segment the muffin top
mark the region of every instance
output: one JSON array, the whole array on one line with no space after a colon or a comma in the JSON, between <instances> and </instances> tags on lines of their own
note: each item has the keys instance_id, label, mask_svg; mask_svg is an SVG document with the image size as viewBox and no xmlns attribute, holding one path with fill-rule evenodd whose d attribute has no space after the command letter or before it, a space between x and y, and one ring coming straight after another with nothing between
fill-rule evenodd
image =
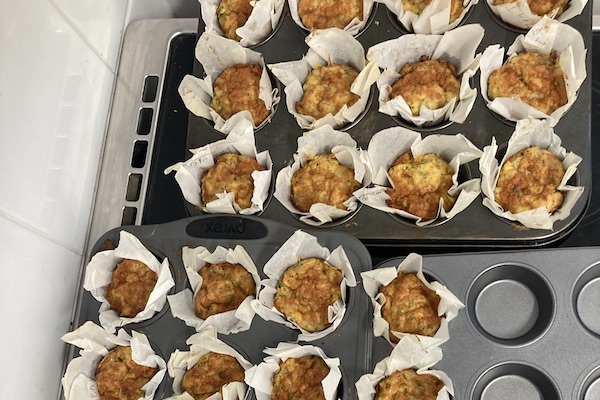
<instances>
[{"instance_id":1,"label":"muffin top","mask_svg":"<svg viewBox=\"0 0 600 400\"><path fill-rule=\"evenodd\" d=\"M396 371L380 381L376 388L375 400L394 400L398 399L407 400L435 400L439 392L445 384L442 381L433 375L425 374L417 374L415 370L411 369L405 369Z\"/></svg>"},{"instance_id":2,"label":"muffin top","mask_svg":"<svg viewBox=\"0 0 600 400\"><path fill-rule=\"evenodd\" d=\"M415 14L420 15L426 7L430 4L431 0L402 0L403 10L406 12L411 12ZM451 0L450 16L449 23L450 24L460 17L465 8L463 4L463 0Z\"/></svg>"},{"instance_id":3,"label":"muffin top","mask_svg":"<svg viewBox=\"0 0 600 400\"><path fill-rule=\"evenodd\" d=\"M560 16L568 7L568 0L527 0L528 5L532 13L541 16L551 13L555 8L557 11L556 17ZM503 4L516 2L518 0L493 0L493 4L497 6Z\"/></svg>"},{"instance_id":4,"label":"muffin top","mask_svg":"<svg viewBox=\"0 0 600 400\"><path fill-rule=\"evenodd\" d=\"M144 263L138 260L124 259L117 264L116 268L113 272L112 279L107 289L106 297L111 309L115 311L122 317L134 317L146 307L150 294L154 288L158 278L157 274L153 271Z\"/></svg>"},{"instance_id":5,"label":"muffin top","mask_svg":"<svg viewBox=\"0 0 600 400\"><path fill-rule=\"evenodd\" d=\"M236 358L230 355L212 352L208 352L201 357L195 365L184 374L181 385L182 390L188 393L196 400L203 400L218 392L222 394L222 387L227 384L233 382L243 382L245 371Z\"/></svg>"},{"instance_id":6,"label":"muffin top","mask_svg":"<svg viewBox=\"0 0 600 400\"><path fill-rule=\"evenodd\" d=\"M336 28L343 29L355 18L362 20L363 16L363 4L364 0L346 0L342 1L334 0L298 0L298 14L304 26L310 30L319 29Z\"/></svg>"},{"instance_id":7,"label":"muffin top","mask_svg":"<svg viewBox=\"0 0 600 400\"><path fill-rule=\"evenodd\" d=\"M250 0L221 0L217 9L218 23L225 37L239 42L241 39L236 33L236 29L246 24L249 17L253 10Z\"/></svg>"},{"instance_id":8,"label":"muffin top","mask_svg":"<svg viewBox=\"0 0 600 400\"><path fill-rule=\"evenodd\" d=\"M279 370L273 375L273 388L271 396L271 400L288 400L292 399L315 400L325 400L322 384L322 380L329 374L329 368L323 359L320 357L312 355L295 358L290 358L280 363Z\"/></svg>"}]
</instances>

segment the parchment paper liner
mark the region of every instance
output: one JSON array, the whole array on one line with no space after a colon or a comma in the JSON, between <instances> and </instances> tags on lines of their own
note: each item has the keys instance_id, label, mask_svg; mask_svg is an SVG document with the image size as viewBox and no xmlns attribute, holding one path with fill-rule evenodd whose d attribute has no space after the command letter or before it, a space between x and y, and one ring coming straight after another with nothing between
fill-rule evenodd
<instances>
[{"instance_id":1,"label":"parchment paper liner","mask_svg":"<svg viewBox=\"0 0 600 400\"><path fill-rule=\"evenodd\" d=\"M284 0L255 0L250 3L253 9L248 19L244 25L235 30L240 39L239 44L246 47L255 45L266 39L276 28L281 17L285 2ZM223 37L224 35L218 21L217 11L221 0L199 0L200 5L201 15L205 25L205 31L212 31Z\"/></svg>"},{"instance_id":2,"label":"parchment paper liner","mask_svg":"<svg viewBox=\"0 0 600 400\"><path fill-rule=\"evenodd\" d=\"M477 90L469 85L471 80L479 68L480 54L475 55L476 50L484 35L484 28L477 23L460 27L440 35L419 35L411 34L377 44L368 49L367 56L368 61L374 61L384 70L377 82L379 93L379 111L385 114L393 116L399 116L417 126L431 126L447 120L463 124L472 109L477 96ZM461 83L458 101L456 97L443 107L433 110L425 106L421 107L419 116L413 116L410 107L401 95L391 99L392 86L400 77L399 71L407 64L418 62L423 55L435 60L440 59L453 64Z\"/></svg>"},{"instance_id":3,"label":"parchment paper liner","mask_svg":"<svg viewBox=\"0 0 600 400\"><path fill-rule=\"evenodd\" d=\"M370 298L374 309L373 327L375 336L382 336L393 346L397 346L390 339L388 322L382 317L381 310L386 300L384 295L378 292L379 288L388 284L401 273L414 273L429 289L434 290L441 299L438 308L438 315L442 317L440 327L433 337L399 332L392 332L397 338L401 339L407 336L412 336L418 339L425 351L440 345L449 339L448 322L455 318L461 308L464 308L464 304L442 284L436 281L429 283L422 272L423 261L421 255L415 253L411 253L396 267L379 268L361 273L365 291Z\"/></svg>"},{"instance_id":4,"label":"parchment paper liner","mask_svg":"<svg viewBox=\"0 0 600 400\"><path fill-rule=\"evenodd\" d=\"M114 333L117 327L150 319L165 306L167 293L175 284L170 270L168 258L163 259L162 263L133 235L125 231L121 231L118 246L113 250L102 251L94 255L86 267L86 271L83 288L91 293L93 297L101 303L99 310L99 323L110 333ZM116 264L126 258L141 261L147 265L152 271L156 273L158 278L154 288L150 294L148 301L144 309L132 318L120 317L117 312L111 309L106 297L107 289L111 282L113 273L116 268Z\"/></svg>"},{"instance_id":5,"label":"parchment paper liner","mask_svg":"<svg viewBox=\"0 0 600 400\"><path fill-rule=\"evenodd\" d=\"M69 363L61 382L63 387L65 400L99 399L95 377L97 364L110 350L117 346L132 346L132 360L139 364L150 367L158 367L159 370L143 388L145 395L144 400L152 400L157 389L161 382L166 371L166 362L156 354L150 345L147 338L143 333L132 331L132 337L123 329L118 330L118 335L111 334L89 320L77 329L62 336L62 341L81 348L79 357L72 359Z\"/></svg>"},{"instance_id":6,"label":"parchment paper liner","mask_svg":"<svg viewBox=\"0 0 600 400\"><path fill-rule=\"evenodd\" d=\"M165 169L164 174L176 171L175 177L184 197L187 201L203 211L209 213L218 213L250 215L264 210L264 204L268 197L272 174L272 162L269 152L266 150L260 153L256 150L254 133L252 124L246 120L242 120L225 139L211 143L199 148L191 149L192 157L184 162L180 162ZM254 189L250 208L242 209L235 201L235 194L231 192L225 192L217 195L219 198L204 205L202 201L201 179L205 172L215 165L216 157L226 153L234 153L255 158L264 169L263 171L254 171L251 175L254 182Z\"/></svg>"},{"instance_id":7,"label":"parchment paper liner","mask_svg":"<svg viewBox=\"0 0 600 400\"><path fill-rule=\"evenodd\" d=\"M555 126L576 100L578 90L586 77L585 60L587 51L580 33L570 26L558 22L547 17L543 17L540 21L533 26L526 35L519 35L508 50L507 54L509 59L522 52L533 52L541 54L550 54L554 49L558 52L560 65L565 77L568 103L559 108L549 115L547 115L522 101L515 98L497 98L490 102L488 95L488 83L489 75L504 64L504 49L498 45L489 46L482 54L481 61L480 87L488 108L494 112L511 121L516 121L530 117L541 119L548 119L551 126Z\"/></svg>"},{"instance_id":8,"label":"parchment paper liner","mask_svg":"<svg viewBox=\"0 0 600 400\"><path fill-rule=\"evenodd\" d=\"M373 374L364 374L355 384L359 400L372 400L376 392L376 388L381 380L396 371L407 369L415 369L418 375L426 374L433 375L442 381L444 385L438 393L436 400L450 400L450 395L454 395L452 380L442 371L427 369L442 359L442 349L435 347L425 351L417 339L413 337L407 336L401 339L398 344L392 351L390 355L376 364Z\"/></svg>"},{"instance_id":9,"label":"parchment paper liner","mask_svg":"<svg viewBox=\"0 0 600 400\"><path fill-rule=\"evenodd\" d=\"M368 21L370 15L373 10L374 0L363 0L363 15L362 20L357 19L359 18L354 18L343 30L347 32L351 35L357 35L366 25ZM303 24L298 12L298 0L288 0L290 11L291 16L295 23L301 28L307 31L311 31ZM338 29L337 27L332 29Z\"/></svg>"},{"instance_id":10,"label":"parchment paper liner","mask_svg":"<svg viewBox=\"0 0 600 400\"><path fill-rule=\"evenodd\" d=\"M191 248L184 246L182 250L182 259L192 291L185 289L174 295L167 296L173 316L182 320L188 325L200 331L210 326L214 326L220 334L228 334L249 330L255 312L251 306L251 301L257 296L260 285L260 279L255 264L243 247L238 245L233 249L228 249L218 246L213 253L202 246ZM196 316L195 311L194 300L204 281L198 272L208 263L224 263L241 264L252 276L256 285L256 295L249 296L234 310L213 315L204 320Z\"/></svg>"},{"instance_id":11,"label":"parchment paper liner","mask_svg":"<svg viewBox=\"0 0 600 400\"><path fill-rule=\"evenodd\" d=\"M374 177L373 182L376 186L358 189L354 194L362 203L379 210L406 218L414 220L417 226L426 226L441 218L451 219L466 208L480 195L480 180L476 178L459 184L458 177L460 166L480 157L483 153L461 134L453 135L430 135L423 139L419 133L400 127L394 127L380 131L373 136L369 144L368 153ZM411 151L413 155L433 153L440 155L450 166L455 173L452 177L453 185L447 192L453 196L457 195L456 201L453 207L447 213L443 207L443 200L441 197L437 217L431 220L426 220L400 209L389 207L386 202L390 198L385 191L394 186L387 172L389 168L398 157L407 151Z\"/></svg>"},{"instance_id":12,"label":"parchment paper liner","mask_svg":"<svg viewBox=\"0 0 600 400\"><path fill-rule=\"evenodd\" d=\"M192 396L182 390L181 384L184 374L195 365L199 361L201 357L210 352L229 355L236 358L245 371L254 366L234 349L225 343L218 339L216 330L213 326L192 335L185 342L190 346L188 351L184 351L176 350L171 354L167 364L169 376L174 379L172 384L173 392L177 395L173 397L169 397L170 400L193 400ZM208 397L207 400L244 400L248 390L247 385L243 382L230 382L222 387L223 396L218 392Z\"/></svg>"},{"instance_id":13,"label":"parchment paper liner","mask_svg":"<svg viewBox=\"0 0 600 400\"><path fill-rule=\"evenodd\" d=\"M499 166L496 156L498 147L493 136L491 145L485 147L479 163L482 179L482 190L484 195L483 204L495 214L506 219L519 222L524 226L535 229L552 229L554 222L568 217L573 207L584 191L584 187L567 185L568 180L577 172L577 167L582 160L580 156L566 150L561 145L561 139L554 132L548 121L542 121L530 118L526 120L518 121L514 132L509 140L506 153ZM505 210L495 201L494 192L500 172L501 167L507 159L519 151L530 146L536 146L550 151L558 156L565 170L565 174L557 189L563 191L564 195L563 203L556 211L550 214L544 206L536 209L515 214Z\"/></svg>"},{"instance_id":14,"label":"parchment paper liner","mask_svg":"<svg viewBox=\"0 0 600 400\"><path fill-rule=\"evenodd\" d=\"M195 49L196 59L202 64L206 77L201 79L189 74L185 76L179 86L178 91L187 109L195 115L214 122L214 129L227 135L241 120L247 120L251 122L254 129L260 128L270 121L275 111L275 106L280 100L277 89L273 88L266 68L262 54L245 48L238 43L220 36L212 32L205 32L200 36ZM246 64L259 64L262 68L259 96L265 103L266 108L272 112L259 126L255 126L250 112L246 110L236 113L226 121L214 111L210 106L213 95L213 84L217 77L227 68L239 63Z\"/></svg>"},{"instance_id":15,"label":"parchment paper liner","mask_svg":"<svg viewBox=\"0 0 600 400\"><path fill-rule=\"evenodd\" d=\"M357 285L353 269L342 246L339 246L331 252L327 248L320 245L315 237L298 229L279 249L264 266L263 270L268 278L262 281L258 299L251 302L253 308L257 314L267 321L273 321L293 329L297 329L302 332L298 335L298 341L313 341L326 336L335 330L341 322L346 311L346 286L353 287ZM284 314L274 307L273 300L279 278L289 267L294 265L300 260L312 257L320 258L326 261L329 265L342 271L343 277L340 287L341 293L341 299L329 307L328 319L333 324L320 332L309 332L301 328L292 321L286 318Z\"/></svg>"},{"instance_id":16,"label":"parchment paper liner","mask_svg":"<svg viewBox=\"0 0 600 400\"><path fill-rule=\"evenodd\" d=\"M325 125L330 125L335 128L356 120L367 106L371 84L377 81L380 73L379 69L375 63L366 64L363 48L359 41L346 32L336 28L331 28L324 30L316 30L307 36L305 40L309 48L307 53L301 60L270 64L269 67L275 76L285 85L286 101L287 108L302 129L313 129ZM306 115L299 114L296 110L296 103L301 100L304 92L302 87L308 74L316 65L341 64L353 67L360 73L351 86L351 92L361 97L356 103L349 107L345 106L335 115L329 114L319 119Z\"/></svg>"},{"instance_id":17,"label":"parchment paper liner","mask_svg":"<svg viewBox=\"0 0 600 400\"><path fill-rule=\"evenodd\" d=\"M494 0L486 0L488 5L494 14L506 23L515 27L523 29L529 29L543 18L531 11L527 0L517 0L513 3L507 3L498 5L494 5ZM587 4L588 0L569 0L567 9L557 18L555 16L556 12L552 12L546 15L550 18L556 19L559 22L565 22L581 14Z\"/></svg>"},{"instance_id":18,"label":"parchment paper liner","mask_svg":"<svg viewBox=\"0 0 600 400\"><path fill-rule=\"evenodd\" d=\"M274 197L287 209L292 213L301 215L300 220L306 224L316 226L342 218L354 212L359 204L357 198L353 195L343 203L347 209L343 210L327 204L317 203L312 206L307 214L296 208L291 201L291 180L294 173L311 158L319 154L333 153L341 164L354 170L354 178L364 186L370 184L372 175L369 166L368 158L365 151L356 147L357 144L348 133L337 131L327 125L308 132L298 139L298 150L293 156L295 162L279 171L276 180Z\"/></svg>"},{"instance_id":19,"label":"parchment paper liner","mask_svg":"<svg viewBox=\"0 0 600 400\"><path fill-rule=\"evenodd\" d=\"M296 358L314 355L322 358L330 369L329 374L323 379L322 384L326 400L332 400L337 398L338 389L341 378L340 363L339 358L329 358L325 354L319 347L308 345L301 346L293 343L279 343L277 348L265 348L264 353L269 355L261 363L246 371L246 375L245 380L248 385L254 388L257 400L270 400L271 398L273 376L279 369L279 364L289 358Z\"/></svg>"}]
</instances>

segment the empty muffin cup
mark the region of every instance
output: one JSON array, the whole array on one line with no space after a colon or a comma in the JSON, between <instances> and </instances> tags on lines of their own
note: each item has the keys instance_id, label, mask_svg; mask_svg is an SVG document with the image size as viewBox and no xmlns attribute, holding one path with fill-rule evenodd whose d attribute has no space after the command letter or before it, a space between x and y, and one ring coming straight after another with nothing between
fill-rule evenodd
<instances>
[{"instance_id":1,"label":"empty muffin cup","mask_svg":"<svg viewBox=\"0 0 600 400\"><path fill-rule=\"evenodd\" d=\"M589 333L600 339L600 317L597 306L600 300L600 263L596 263L588 268L578 279L575 285L573 295L573 305L577 316L580 322Z\"/></svg>"}]
</instances>

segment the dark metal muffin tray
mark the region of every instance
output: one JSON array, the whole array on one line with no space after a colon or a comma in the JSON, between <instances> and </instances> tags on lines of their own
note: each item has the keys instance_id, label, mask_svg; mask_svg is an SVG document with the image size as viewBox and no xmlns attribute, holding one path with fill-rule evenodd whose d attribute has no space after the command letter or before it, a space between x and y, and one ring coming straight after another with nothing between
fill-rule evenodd
<instances>
[{"instance_id":1,"label":"dark metal muffin tray","mask_svg":"<svg viewBox=\"0 0 600 400\"><path fill-rule=\"evenodd\" d=\"M517 224L512 224L497 217L477 200L455 218L437 226L418 228L412 222L400 220L378 210L363 206L350 218L323 226L320 230L348 232L370 246L501 247L524 247L544 245L558 241L574 229L586 210L591 190L591 17L592 5L590 1L581 15L566 22L581 33L588 52L586 62L587 78L580 88L576 102L555 127L555 131L561 138L566 149L580 155L584 161L579 165L578 185L586 187L584 192L567 219L556 223L553 231L525 229ZM419 130L378 111L378 89L373 85L369 104L365 113L356 123L345 129L357 142L365 150L373 134L385 128L402 125L422 132L423 137L434 134L463 134L480 149L489 144L494 135L500 146L507 142L514 129L514 123L507 122L487 109L479 88L479 75L474 76L474 86L478 91L478 98L465 124L454 123L435 129ZM281 100L271 121L255 132L258 151L269 150L273 161L274 176L292 161L292 156L297 148L297 139L304 132L286 109L283 85L279 84ZM304 40L307 33L296 25L286 9L279 26L269 40L251 49L263 54L267 64L301 59L308 49ZM465 17L462 24L479 23L485 28L485 36L476 52L480 53L491 44L499 44L507 48L512 44L517 35L524 32L507 26L494 17L485 0L480 0ZM408 33L395 21L395 17L381 4L376 4L366 28L356 37L366 50L373 45ZM187 138L187 149L196 148L224 138L222 134L213 129L212 122L190 114ZM302 229L308 227L273 197L260 217L277 220ZM479 177L478 163L474 161L469 164L462 175L466 178ZM194 75L202 78L204 74L199 62L195 60ZM189 215L200 215L200 211L187 204ZM198 28L199 35L205 30L201 19Z\"/></svg>"}]
</instances>

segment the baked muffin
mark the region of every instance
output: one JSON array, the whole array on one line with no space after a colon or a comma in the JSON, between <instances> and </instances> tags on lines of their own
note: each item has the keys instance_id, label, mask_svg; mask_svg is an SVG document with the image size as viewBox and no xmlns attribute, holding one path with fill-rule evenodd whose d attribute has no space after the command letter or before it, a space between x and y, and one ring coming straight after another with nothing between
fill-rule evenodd
<instances>
[{"instance_id":1,"label":"baked muffin","mask_svg":"<svg viewBox=\"0 0 600 400\"><path fill-rule=\"evenodd\" d=\"M136 400L146 397L142 387L149 382L158 371L158 367L149 367L138 364L132 360L132 354L131 347L127 346L117 346L108 352L96 367L95 378L97 385L100 400Z\"/></svg>"},{"instance_id":2,"label":"baked muffin","mask_svg":"<svg viewBox=\"0 0 600 400\"><path fill-rule=\"evenodd\" d=\"M427 220L435 219L438 211L440 198L444 199L444 210L449 211L457 200L447 192L453 186L452 177L454 172L448 164L439 155L430 153L414 157L410 152L406 152L394 161L388 172L394 186L385 192L391 197L386 202L389 207L403 210Z\"/></svg>"},{"instance_id":3,"label":"baked muffin","mask_svg":"<svg viewBox=\"0 0 600 400\"><path fill-rule=\"evenodd\" d=\"M297 209L303 212L309 212L310 207L314 204L319 203L327 204L342 209L346 209L343 203L351 197L353 192L357 190L362 184L354 179L354 170L348 167L343 165L336 159L335 154L329 154L320 154L309 160L293 174L291 181L291 202Z\"/></svg>"},{"instance_id":4,"label":"baked muffin","mask_svg":"<svg viewBox=\"0 0 600 400\"><path fill-rule=\"evenodd\" d=\"M116 268L113 272L112 279L107 290L106 297L111 309L117 312L120 317L134 317L146 307L150 294L154 288L158 279L158 275L145 264L138 260L124 259L117 264Z\"/></svg>"},{"instance_id":5,"label":"baked muffin","mask_svg":"<svg viewBox=\"0 0 600 400\"><path fill-rule=\"evenodd\" d=\"M325 400L322 384L322 380L329 374L329 368L322 358L314 355L295 358L290 358L280 363L279 370L273 375L273 388L271 396L271 400L289 400L293 399L312 400Z\"/></svg>"},{"instance_id":6,"label":"baked muffin","mask_svg":"<svg viewBox=\"0 0 600 400\"><path fill-rule=\"evenodd\" d=\"M390 98L402 96L410 107L413 115L416 116L420 115L421 106L425 106L431 110L442 108L454 98L458 100L460 89L460 82L456 75L456 70L454 66L448 62L442 59L432 60L423 56L419 62L405 65L399 72L400 76L398 80L393 84Z\"/></svg>"},{"instance_id":7,"label":"baked muffin","mask_svg":"<svg viewBox=\"0 0 600 400\"><path fill-rule=\"evenodd\" d=\"M253 122L257 127L270 115L263 100L259 98L260 86L260 80L263 70L261 66L256 64L237 64L224 70L215 80L213 87L213 97L210 105L213 110L226 120L236 113L247 109L252 114Z\"/></svg>"},{"instance_id":8,"label":"baked muffin","mask_svg":"<svg viewBox=\"0 0 600 400\"><path fill-rule=\"evenodd\" d=\"M308 75L303 85L303 95L300 101L296 103L296 109L299 114L311 116L316 119L321 118L328 114L336 115L344 105L351 106L359 100L359 96L351 92L351 86L359 73L357 70L350 66L339 64L326 65L328 66L316 65Z\"/></svg>"},{"instance_id":9,"label":"baked muffin","mask_svg":"<svg viewBox=\"0 0 600 400\"><path fill-rule=\"evenodd\" d=\"M518 54L497 70L493 71L488 78L488 96L490 100L500 97L517 98L544 113L548 115L567 103L567 97L565 79L559 63L557 52L553 50L551 54L546 55L529 52Z\"/></svg>"},{"instance_id":10,"label":"baked muffin","mask_svg":"<svg viewBox=\"0 0 600 400\"><path fill-rule=\"evenodd\" d=\"M227 384L233 382L243 382L245 371L236 358L230 355L212 352L208 352L201 357L195 365L184 374L181 385L182 390L188 393L196 400L203 400L218 392L222 394L222 387Z\"/></svg>"},{"instance_id":11,"label":"baked muffin","mask_svg":"<svg viewBox=\"0 0 600 400\"><path fill-rule=\"evenodd\" d=\"M541 16L549 14L556 9L557 11L556 17L560 16L564 12L567 7L569 0L527 0L528 5L532 13ZM503 4L516 2L518 0L493 0L493 4L497 6Z\"/></svg>"},{"instance_id":12,"label":"baked muffin","mask_svg":"<svg viewBox=\"0 0 600 400\"><path fill-rule=\"evenodd\" d=\"M195 297L195 311L198 318L207 319L209 316L237 309L246 297L254 295L256 290L256 285L252 276L249 271L239 264L224 263L214 264L209 263L200 269L199 273L203 280L203 282Z\"/></svg>"},{"instance_id":13,"label":"baked muffin","mask_svg":"<svg viewBox=\"0 0 600 400\"><path fill-rule=\"evenodd\" d=\"M413 273L400 273L397 277L388 284L379 288L379 292L385 296L385 303L382 307L381 311L382 317L389 323L390 340L397 343L399 339L392 334L392 331L427 336L432 336L436 333L440 326L441 318L438 314L438 307L440 302L440 298L434 291L430 289Z\"/></svg>"},{"instance_id":14,"label":"baked muffin","mask_svg":"<svg viewBox=\"0 0 600 400\"><path fill-rule=\"evenodd\" d=\"M439 392L445 384L435 376L427 374L417 374L415 370L411 369L405 369L394 372L387 377L381 380L377 385L374 400L394 400L398 399L407 400L435 400Z\"/></svg>"},{"instance_id":15,"label":"baked muffin","mask_svg":"<svg viewBox=\"0 0 600 400\"><path fill-rule=\"evenodd\" d=\"M563 203L563 194L557 188L561 181L565 172L561 162L556 155L547 150L532 146L518 152L509 158L502 166L494 193L495 200L506 210L514 214L545 206L551 214Z\"/></svg>"},{"instance_id":16,"label":"baked muffin","mask_svg":"<svg viewBox=\"0 0 600 400\"><path fill-rule=\"evenodd\" d=\"M298 0L298 14L304 26L310 30L319 29L336 28L343 29L355 18L363 20L363 0Z\"/></svg>"},{"instance_id":17,"label":"baked muffin","mask_svg":"<svg viewBox=\"0 0 600 400\"><path fill-rule=\"evenodd\" d=\"M411 12L415 14L420 15L426 7L430 4L431 0L402 0L402 3L404 12ZM464 10L463 0L451 0L450 16L449 23L450 24L460 17Z\"/></svg>"},{"instance_id":18,"label":"baked muffin","mask_svg":"<svg viewBox=\"0 0 600 400\"><path fill-rule=\"evenodd\" d=\"M251 175L255 171L262 171L264 169L255 158L247 156L230 153L226 153L217 157L213 166L204 173L201 179L201 184L202 202L205 204L218 199L217 195L226 192L231 192L235 194L235 202L243 209L251 207L254 188L254 180Z\"/></svg>"},{"instance_id":19,"label":"baked muffin","mask_svg":"<svg viewBox=\"0 0 600 400\"><path fill-rule=\"evenodd\" d=\"M341 291L340 287L343 276L342 271L329 265L325 260L318 258L307 258L288 268L282 275L279 280L273 302L274 306L288 318L294 321L298 326L307 331L312 332L322 331L331 325L328 319L328 308L341 298Z\"/></svg>"},{"instance_id":20,"label":"baked muffin","mask_svg":"<svg viewBox=\"0 0 600 400\"><path fill-rule=\"evenodd\" d=\"M239 42L241 39L236 33L236 29L244 25L248 19L253 10L250 0L221 0L217 9L218 23L225 37Z\"/></svg>"}]
</instances>

